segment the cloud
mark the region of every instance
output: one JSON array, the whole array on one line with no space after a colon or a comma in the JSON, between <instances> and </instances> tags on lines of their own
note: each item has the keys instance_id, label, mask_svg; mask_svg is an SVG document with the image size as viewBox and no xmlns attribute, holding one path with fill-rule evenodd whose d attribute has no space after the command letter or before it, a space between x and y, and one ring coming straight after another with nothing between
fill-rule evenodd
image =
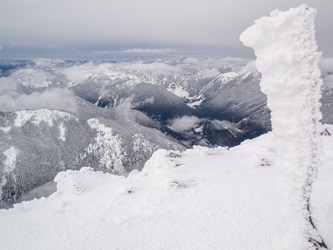
<instances>
[{"instance_id":1,"label":"cloud","mask_svg":"<svg viewBox=\"0 0 333 250\"><path fill-rule=\"evenodd\" d=\"M153 71L157 73L157 74L161 74L167 72L178 72L181 70L174 66L161 62L145 63L141 61L135 62L129 62L113 64L111 63L106 63L96 64L92 62L87 63L80 65L76 65L63 69L62 72L67 79L72 82L81 83L91 76L95 74L102 74L111 78L118 77L121 71L131 71L136 70L149 71Z\"/></svg>"},{"instance_id":2,"label":"cloud","mask_svg":"<svg viewBox=\"0 0 333 250\"><path fill-rule=\"evenodd\" d=\"M327 87L332 88L333 86L333 58L329 58L321 57L320 62L319 60L318 67L320 68L324 82L324 85Z\"/></svg>"},{"instance_id":3,"label":"cloud","mask_svg":"<svg viewBox=\"0 0 333 250\"><path fill-rule=\"evenodd\" d=\"M232 62L245 64L246 63L250 60L245 58L241 58L228 56L226 57L218 60L221 62Z\"/></svg>"},{"instance_id":4,"label":"cloud","mask_svg":"<svg viewBox=\"0 0 333 250\"><path fill-rule=\"evenodd\" d=\"M253 8L253 2L244 0L224 1L213 0L197 1L194 5L192 0L171 0L165 1L138 0L117 1L115 5L112 1L100 0L75 0L71 1L59 0L50 2L46 1L6 0L6 8L0 8L0 27L1 33L0 44L6 44L14 39L20 46L21 50L12 50L11 55L25 55L30 52L31 57L39 51L39 55L47 54L59 57L59 50L67 51L74 46L80 51L88 52L95 51L101 51L100 57L104 58L103 54L115 51L123 51L123 53L169 53L155 48L169 48L189 51L197 49L201 52L209 50L218 52L223 50L223 55L242 56L244 52L248 56L254 56L251 50L242 46L238 39L240 34L256 20L262 16L266 16L275 9L286 10L292 7L296 7L303 3L303 0L276 1L256 0L256 8ZM333 1L308 0L307 3L318 10L318 14L316 18L316 33L319 49L327 56L333 56L333 38L327 30L331 30ZM48 45L54 45L56 49L44 51ZM63 52L62 58L70 58L67 53ZM61 20L59 20L59 10L61 10ZM82 55L72 53L78 57ZM147 50L139 48L152 48Z\"/></svg>"},{"instance_id":5,"label":"cloud","mask_svg":"<svg viewBox=\"0 0 333 250\"><path fill-rule=\"evenodd\" d=\"M169 126L168 127L173 130L180 133L183 132L187 131L198 126L201 121L205 120L206 119L201 119L197 117L193 116L182 116L184 117L174 119L171 121Z\"/></svg>"},{"instance_id":6,"label":"cloud","mask_svg":"<svg viewBox=\"0 0 333 250\"><path fill-rule=\"evenodd\" d=\"M4 112L14 111L18 110L27 109L51 109L67 111L75 113L77 112L78 107L75 101L75 97L72 91L65 89L55 89L47 90L41 93L35 92L29 95L25 94L19 94L11 89L10 90L6 89L5 92L3 90L0 99L0 110Z\"/></svg>"},{"instance_id":7,"label":"cloud","mask_svg":"<svg viewBox=\"0 0 333 250\"><path fill-rule=\"evenodd\" d=\"M324 82L325 86L332 88L333 88L333 74L329 74L331 75L326 75L324 79L325 80Z\"/></svg>"},{"instance_id":8,"label":"cloud","mask_svg":"<svg viewBox=\"0 0 333 250\"><path fill-rule=\"evenodd\" d=\"M257 71L256 64L255 66L255 61L251 61L249 62L243 67L242 71L249 72L253 73Z\"/></svg>"},{"instance_id":9,"label":"cloud","mask_svg":"<svg viewBox=\"0 0 333 250\"><path fill-rule=\"evenodd\" d=\"M220 74L221 74L219 70L216 68L211 69L207 68L202 68L204 69L201 69L199 73L203 76L206 77L214 77Z\"/></svg>"},{"instance_id":10,"label":"cloud","mask_svg":"<svg viewBox=\"0 0 333 250\"><path fill-rule=\"evenodd\" d=\"M2 50L2 46L0 44L0 52Z\"/></svg>"},{"instance_id":11,"label":"cloud","mask_svg":"<svg viewBox=\"0 0 333 250\"><path fill-rule=\"evenodd\" d=\"M99 72L95 70L96 66L92 62L81 65L74 65L74 66L63 69L62 72L67 79L72 82L80 83L87 79L88 77L96 72Z\"/></svg>"},{"instance_id":12,"label":"cloud","mask_svg":"<svg viewBox=\"0 0 333 250\"><path fill-rule=\"evenodd\" d=\"M18 47L18 43L16 42L10 41L11 46L16 47Z\"/></svg>"},{"instance_id":13,"label":"cloud","mask_svg":"<svg viewBox=\"0 0 333 250\"><path fill-rule=\"evenodd\" d=\"M323 75L330 74L328 73L333 73L333 58L329 58L321 57L320 62L319 60L318 66L320 69Z\"/></svg>"},{"instance_id":14,"label":"cloud","mask_svg":"<svg viewBox=\"0 0 333 250\"><path fill-rule=\"evenodd\" d=\"M176 51L168 48L160 49L147 49L133 48L135 49L130 49L118 51L97 51L93 53L104 54L112 54L123 53L128 54L132 53L137 54L153 54L170 53Z\"/></svg>"},{"instance_id":15,"label":"cloud","mask_svg":"<svg viewBox=\"0 0 333 250\"><path fill-rule=\"evenodd\" d=\"M72 82L80 83L84 81L91 76L95 74L103 73L105 75L109 75L113 73L115 68L115 65L110 63L106 63L96 64L92 62L90 62L80 65L76 65L66 68L63 69L62 72L67 79Z\"/></svg>"},{"instance_id":16,"label":"cloud","mask_svg":"<svg viewBox=\"0 0 333 250\"><path fill-rule=\"evenodd\" d=\"M213 120L212 123L215 128L215 129L220 130L228 129L231 130L238 130L236 126L237 125L226 120Z\"/></svg>"},{"instance_id":17,"label":"cloud","mask_svg":"<svg viewBox=\"0 0 333 250\"><path fill-rule=\"evenodd\" d=\"M73 82L80 83L84 81L91 76L95 74L102 74L109 77L113 78L122 71L131 71L136 70L149 71L153 71L159 74L167 72L177 72L181 71L177 67L161 62L146 63L142 61L134 61L136 62L115 63L117 64L110 63L106 63L96 64L92 62L86 63L82 65L76 65L63 69L62 72L69 81Z\"/></svg>"},{"instance_id":18,"label":"cloud","mask_svg":"<svg viewBox=\"0 0 333 250\"><path fill-rule=\"evenodd\" d=\"M13 96L17 95L17 89L16 82L13 80L9 78L2 77L1 79L0 77L0 96L1 96L8 93L9 94Z\"/></svg>"},{"instance_id":19,"label":"cloud","mask_svg":"<svg viewBox=\"0 0 333 250\"><path fill-rule=\"evenodd\" d=\"M182 61L183 63L194 64L199 65L200 63L200 61L196 58L192 57L188 57Z\"/></svg>"},{"instance_id":20,"label":"cloud","mask_svg":"<svg viewBox=\"0 0 333 250\"><path fill-rule=\"evenodd\" d=\"M119 52L116 51L96 51L93 53L104 54L114 54Z\"/></svg>"},{"instance_id":21,"label":"cloud","mask_svg":"<svg viewBox=\"0 0 333 250\"><path fill-rule=\"evenodd\" d=\"M118 119L120 118L120 119L122 118L128 121L132 121L136 118L135 117L132 111L133 107L132 103L133 99L133 96L126 98L122 100L121 101L119 105L114 108L116 109L114 109L117 115Z\"/></svg>"},{"instance_id":22,"label":"cloud","mask_svg":"<svg viewBox=\"0 0 333 250\"><path fill-rule=\"evenodd\" d=\"M162 49L138 49L134 48L134 49L123 50L119 52L124 53L169 53L174 51L168 48Z\"/></svg>"},{"instance_id":23,"label":"cloud","mask_svg":"<svg viewBox=\"0 0 333 250\"><path fill-rule=\"evenodd\" d=\"M173 72L177 72L181 71L177 67L161 62L145 63L141 61L137 62L131 63L120 63L116 65L119 65L122 69L129 70L136 70L151 71L155 71L156 73Z\"/></svg>"}]
</instances>

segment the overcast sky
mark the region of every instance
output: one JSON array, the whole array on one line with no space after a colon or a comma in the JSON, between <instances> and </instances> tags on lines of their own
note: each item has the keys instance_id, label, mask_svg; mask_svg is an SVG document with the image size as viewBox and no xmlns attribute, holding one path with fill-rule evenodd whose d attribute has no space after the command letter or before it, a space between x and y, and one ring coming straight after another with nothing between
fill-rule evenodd
<instances>
[{"instance_id":1,"label":"overcast sky","mask_svg":"<svg viewBox=\"0 0 333 250\"><path fill-rule=\"evenodd\" d=\"M11 58L32 58L47 57L70 58L107 58L124 57L136 54L152 55L182 53L209 53L216 56L253 57L253 52L239 42L239 35L257 19L276 9L285 10L303 4L302 0L197 0L31 0L0 0L0 59ZM323 57L333 57L333 36L332 32L333 20L333 0L308 0L306 4L317 9L316 27L319 50L323 52Z\"/></svg>"}]
</instances>

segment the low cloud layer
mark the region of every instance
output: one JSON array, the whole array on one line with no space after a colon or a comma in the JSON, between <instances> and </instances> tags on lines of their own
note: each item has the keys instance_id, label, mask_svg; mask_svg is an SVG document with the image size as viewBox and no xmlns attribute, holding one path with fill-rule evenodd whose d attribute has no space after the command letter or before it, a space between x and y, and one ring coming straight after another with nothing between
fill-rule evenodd
<instances>
[{"instance_id":1,"label":"low cloud layer","mask_svg":"<svg viewBox=\"0 0 333 250\"><path fill-rule=\"evenodd\" d=\"M161 62L148 63L140 62L136 62L134 63L123 63L119 64L120 67L127 70L139 70L150 71L154 71L158 73L175 72L179 72L179 70L178 68L168 64Z\"/></svg>"},{"instance_id":2,"label":"low cloud layer","mask_svg":"<svg viewBox=\"0 0 333 250\"><path fill-rule=\"evenodd\" d=\"M173 130L179 133L181 133L189 130L193 128L196 128L203 119L193 116L184 116L180 118L177 118L171 121L169 126L168 127Z\"/></svg>"},{"instance_id":3,"label":"low cloud layer","mask_svg":"<svg viewBox=\"0 0 333 250\"><path fill-rule=\"evenodd\" d=\"M162 49L138 49L134 48L136 49L131 49L119 51L122 53L169 53L173 51L174 50L168 49L170 48Z\"/></svg>"},{"instance_id":4,"label":"low cloud layer","mask_svg":"<svg viewBox=\"0 0 333 250\"><path fill-rule=\"evenodd\" d=\"M227 130L236 132L240 132L242 131L238 129L236 125L236 124L230 122L226 120L213 120L212 123L215 129L219 130L223 130L227 129Z\"/></svg>"},{"instance_id":5,"label":"low cloud layer","mask_svg":"<svg viewBox=\"0 0 333 250\"><path fill-rule=\"evenodd\" d=\"M158 49L154 48L153 49L147 48L149 49L136 48L132 48L134 49L129 49L118 51L97 51L94 53L103 54L113 54L124 53L129 54L133 53L144 54L167 54L173 52L174 52L174 50L167 48Z\"/></svg>"},{"instance_id":6,"label":"low cloud layer","mask_svg":"<svg viewBox=\"0 0 333 250\"><path fill-rule=\"evenodd\" d=\"M200 63L200 61L196 58L192 57L188 57L182 61L184 62L182 63L194 64L199 65Z\"/></svg>"},{"instance_id":7,"label":"low cloud layer","mask_svg":"<svg viewBox=\"0 0 333 250\"><path fill-rule=\"evenodd\" d=\"M0 111L6 112L19 110L26 109L50 109L61 110L76 113L78 108L76 103L74 94L70 90L66 89L55 89L47 90L41 93L35 92L29 95L25 94L19 94L14 91L16 89L7 89L0 97Z\"/></svg>"},{"instance_id":8,"label":"low cloud layer","mask_svg":"<svg viewBox=\"0 0 333 250\"><path fill-rule=\"evenodd\" d=\"M95 74L103 74L107 76L113 77L117 77L117 72L127 70L134 70L153 71L157 73L164 73L177 72L181 71L177 67L161 62L146 63L142 61L137 61L133 62L118 63L114 64L110 63L95 64L92 62L81 65L76 65L68 68L64 68L62 72L68 80L72 82L80 83L84 81L91 76Z\"/></svg>"}]
</instances>

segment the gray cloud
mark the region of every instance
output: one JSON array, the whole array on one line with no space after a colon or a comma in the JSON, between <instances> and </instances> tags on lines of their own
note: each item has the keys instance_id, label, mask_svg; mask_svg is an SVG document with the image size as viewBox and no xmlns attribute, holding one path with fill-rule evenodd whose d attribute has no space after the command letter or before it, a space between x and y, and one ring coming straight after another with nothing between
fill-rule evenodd
<instances>
[{"instance_id":1,"label":"gray cloud","mask_svg":"<svg viewBox=\"0 0 333 250\"><path fill-rule=\"evenodd\" d=\"M231 53L240 50L246 50L238 39L239 35L257 19L276 9L284 10L301 5L304 0L257 0L253 1L239 0L228 1L214 0L199 1L183 0L154 1L150 0L116 0L112 1L102 0L43 1L39 0L30 1L22 0L3 0L0 9L0 44L7 44L9 40L20 44L21 51L14 48L10 51L4 48L5 55L34 55L39 51L39 55L51 53L56 56L79 56L80 51L122 51L141 50L168 48L186 48L199 47L204 50L210 48ZM333 1L325 0L307 0L308 5L318 10L316 24L319 49L323 51L326 57L333 56L333 37L330 31L333 20L331 13L333 6ZM76 54L65 54L73 48L77 48ZM50 43L53 47L52 51L48 50Z\"/></svg>"}]
</instances>

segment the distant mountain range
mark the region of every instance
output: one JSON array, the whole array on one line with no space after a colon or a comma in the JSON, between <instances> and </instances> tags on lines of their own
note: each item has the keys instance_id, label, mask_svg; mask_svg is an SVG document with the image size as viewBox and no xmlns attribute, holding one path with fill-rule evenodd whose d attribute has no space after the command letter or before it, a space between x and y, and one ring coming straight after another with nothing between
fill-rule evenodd
<instances>
[{"instance_id":1,"label":"distant mountain range","mask_svg":"<svg viewBox=\"0 0 333 250\"><path fill-rule=\"evenodd\" d=\"M58 172L68 169L79 169L84 166L89 166L95 169L119 173L127 172L135 168L141 169L154 151L160 148L179 150L183 150L194 145L215 146L236 146L246 139L256 137L271 130L270 119L270 111L266 105L266 97L260 90L260 74L251 68L246 60L230 62L212 59L178 57L149 62L144 61L98 62L50 60L22 61L0 61L1 76L0 81L0 123L0 183L1 207L9 206L24 193L53 179ZM333 116L331 111L333 100L333 86L325 83L323 90L322 106L323 122L333 124Z\"/></svg>"}]
</instances>

